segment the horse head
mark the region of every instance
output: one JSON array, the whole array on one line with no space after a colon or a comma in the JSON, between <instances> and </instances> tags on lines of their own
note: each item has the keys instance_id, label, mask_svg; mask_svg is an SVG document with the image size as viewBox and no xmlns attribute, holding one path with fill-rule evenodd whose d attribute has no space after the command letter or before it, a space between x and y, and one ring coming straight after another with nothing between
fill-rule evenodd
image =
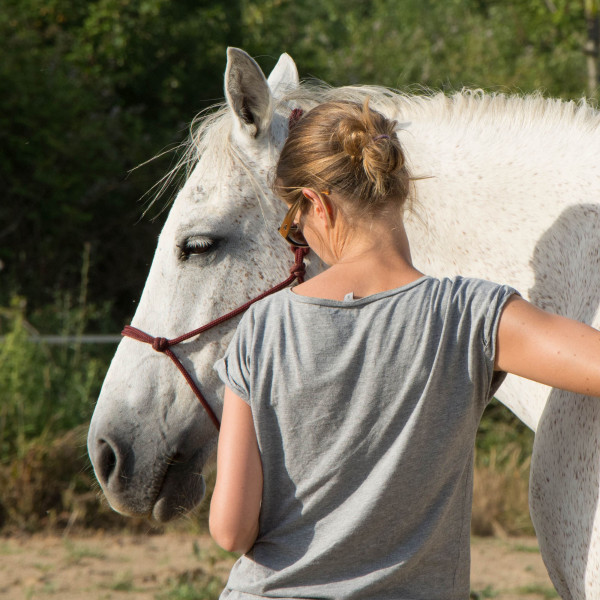
<instances>
[{"instance_id":1,"label":"horse head","mask_svg":"<svg viewBox=\"0 0 600 600\"><path fill-rule=\"evenodd\" d=\"M254 297L286 276L294 255L276 232L285 207L270 191L270 176L288 131L288 120L291 107L279 99L299 84L295 63L284 53L268 79L250 55L230 47L225 77L226 104L217 112L204 119L192 137L187 161L195 164L167 217L132 326L152 335L171 339L210 321ZM216 447L217 430L174 365L150 345L126 338L119 345L103 385L88 433L88 450L99 483L113 509L130 516L151 516L162 523L192 508L202 500L205 488L201 470ZM211 366L223 354L238 319L234 319L176 347L175 352L218 417L221 412L222 386Z\"/></svg>"}]
</instances>

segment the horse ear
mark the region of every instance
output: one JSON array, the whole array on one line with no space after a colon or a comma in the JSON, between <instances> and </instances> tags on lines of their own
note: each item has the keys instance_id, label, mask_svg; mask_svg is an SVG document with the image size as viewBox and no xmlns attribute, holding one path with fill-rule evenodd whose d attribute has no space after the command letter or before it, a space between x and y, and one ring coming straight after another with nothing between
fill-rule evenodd
<instances>
[{"instance_id":1,"label":"horse ear","mask_svg":"<svg viewBox=\"0 0 600 600\"><path fill-rule=\"evenodd\" d=\"M274 97L278 99L282 97L285 93L297 88L299 85L299 74L295 62L287 53L283 53L280 57L278 62L272 71L268 78L268 84Z\"/></svg>"},{"instance_id":2,"label":"horse ear","mask_svg":"<svg viewBox=\"0 0 600 600\"><path fill-rule=\"evenodd\" d=\"M237 117L242 128L252 137L256 137L267 128L271 119L272 109L271 103L272 95L264 75L257 63L245 51L230 46L227 50L227 65L225 75L225 95L229 105Z\"/></svg>"}]
</instances>

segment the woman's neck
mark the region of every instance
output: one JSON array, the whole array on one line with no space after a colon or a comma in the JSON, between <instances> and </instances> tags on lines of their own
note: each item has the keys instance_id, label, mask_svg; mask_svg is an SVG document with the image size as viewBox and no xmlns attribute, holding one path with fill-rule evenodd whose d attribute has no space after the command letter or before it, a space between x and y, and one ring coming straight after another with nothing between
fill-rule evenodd
<instances>
[{"instance_id":1,"label":"woman's neck","mask_svg":"<svg viewBox=\"0 0 600 600\"><path fill-rule=\"evenodd\" d=\"M413 267L408 239L402 221L393 226L379 219L362 228L355 228L347 235L338 237L330 252L335 258L329 269L294 289L297 294L330 299L341 300L351 291L356 299L403 286L421 277L423 274Z\"/></svg>"}]
</instances>

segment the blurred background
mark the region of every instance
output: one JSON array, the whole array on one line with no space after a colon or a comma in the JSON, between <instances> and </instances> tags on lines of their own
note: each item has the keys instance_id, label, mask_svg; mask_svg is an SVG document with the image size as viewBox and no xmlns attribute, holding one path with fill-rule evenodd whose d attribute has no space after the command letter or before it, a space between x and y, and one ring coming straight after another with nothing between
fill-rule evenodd
<instances>
[{"instance_id":1,"label":"blurred background","mask_svg":"<svg viewBox=\"0 0 600 600\"><path fill-rule=\"evenodd\" d=\"M222 99L226 46L239 46L254 56L267 74L285 50L295 59L302 78L316 77L334 85L372 83L412 91L420 86L450 92L465 86L510 93L541 91L545 95L567 99L597 98L598 20L596 0L167 0L4 0L0 6L0 384L0 526L3 533L69 527L133 527L108 510L99 499L85 449L85 429L116 343L88 343L81 335L118 333L134 314L166 213L163 209L177 192L177 181L144 216L148 194L177 159L176 146L186 137L189 123L197 113ZM492 404L484 419L479 439L474 528L478 534L533 532L527 514L527 469L533 436L497 404ZM56 335L61 339L32 343L36 335Z\"/></svg>"}]
</instances>

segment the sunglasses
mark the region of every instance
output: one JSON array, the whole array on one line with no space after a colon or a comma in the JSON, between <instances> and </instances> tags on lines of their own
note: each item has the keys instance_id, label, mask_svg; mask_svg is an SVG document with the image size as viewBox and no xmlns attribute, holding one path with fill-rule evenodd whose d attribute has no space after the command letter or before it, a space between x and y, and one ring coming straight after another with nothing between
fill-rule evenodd
<instances>
[{"instance_id":1,"label":"sunglasses","mask_svg":"<svg viewBox=\"0 0 600 600\"><path fill-rule=\"evenodd\" d=\"M290 207L279 229L280 235L290 244L297 247L308 247L308 244L301 231L298 224L293 222L302 203L302 197Z\"/></svg>"},{"instance_id":2,"label":"sunglasses","mask_svg":"<svg viewBox=\"0 0 600 600\"><path fill-rule=\"evenodd\" d=\"M297 223L293 222L304 198L300 198L289 209L279 229L280 235L290 244L297 247L307 247L309 246ZM330 193L330 190L319 192L327 197Z\"/></svg>"}]
</instances>

